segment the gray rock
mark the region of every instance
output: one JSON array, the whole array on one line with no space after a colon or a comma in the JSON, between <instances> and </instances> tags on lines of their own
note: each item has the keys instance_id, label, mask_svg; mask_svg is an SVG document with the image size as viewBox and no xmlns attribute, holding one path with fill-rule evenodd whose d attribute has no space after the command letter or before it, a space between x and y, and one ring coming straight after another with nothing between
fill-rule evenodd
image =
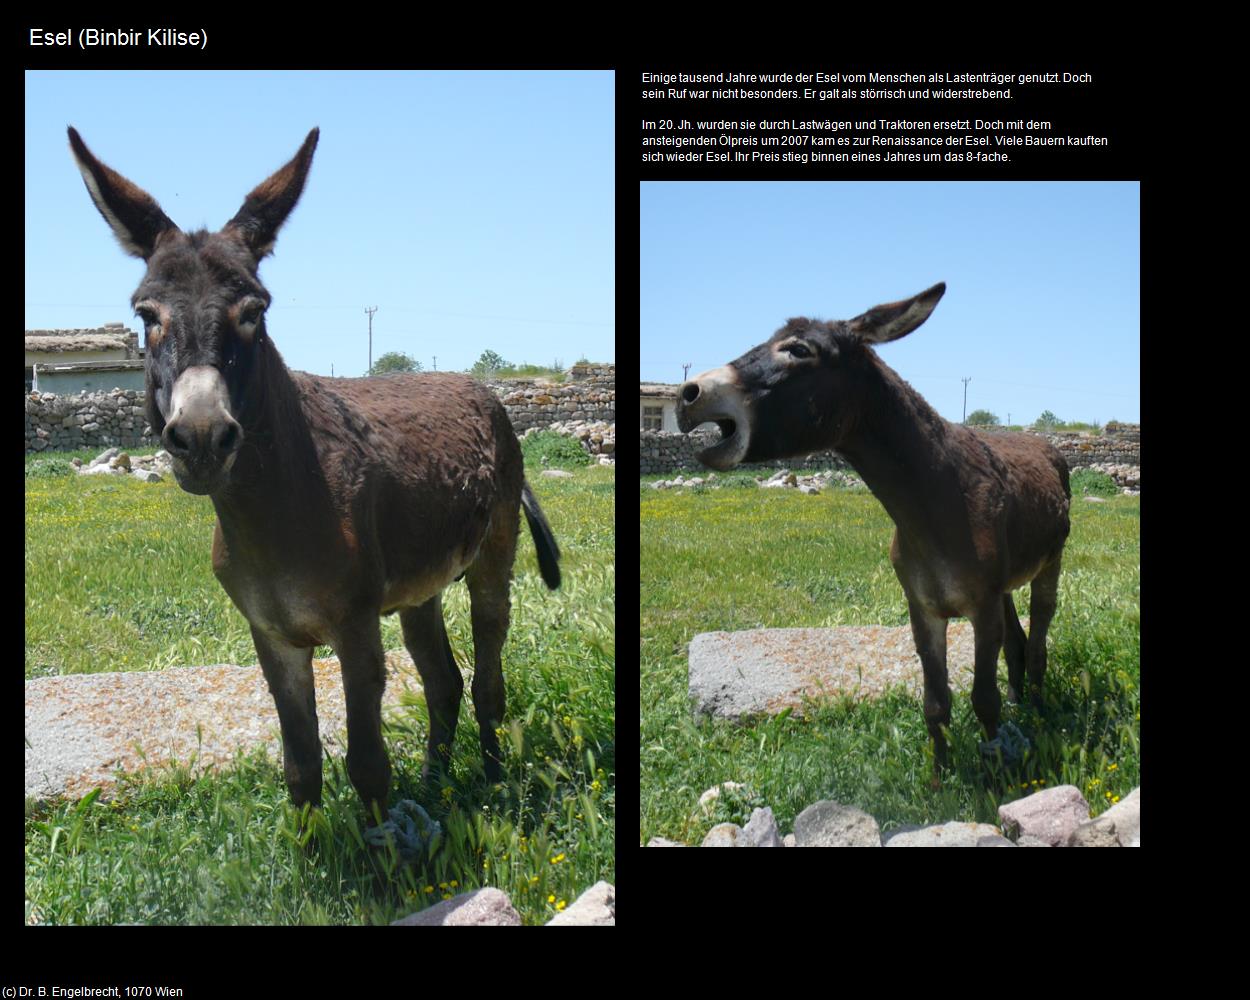
<instances>
[{"instance_id":1,"label":"gray rock","mask_svg":"<svg viewBox=\"0 0 1250 1000\"><path fill-rule=\"evenodd\" d=\"M1025 798L1001 806L998 811L1003 830L1009 836L1025 834L1039 838L1052 846L1064 846L1078 827L1089 820L1089 806L1078 789L1070 784L1038 792Z\"/></svg>"},{"instance_id":2,"label":"gray rock","mask_svg":"<svg viewBox=\"0 0 1250 1000\"><path fill-rule=\"evenodd\" d=\"M705 847L728 847L751 846L743 843L743 829L736 824L732 823L722 823L715 826L708 832L700 846Z\"/></svg>"},{"instance_id":3,"label":"gray rock","mask_svg":"<svg viewBox=\"0 0 1250 1000\"><path fill-rule=\"evenodd\" d=\"M755 808L749 821L743 829L743 842L738 846L769 847L782 847L783 845L774 815L770 807Z\"/></svg>"},{"instance_id":4,"label":"gray rock","mask_svg":"<svg viewBox=\"0 0 1250 1000\"><path fill-rule=\"evenodd\" d=\"M549 921L546 926L567 926L582 925L615 926L615 888L605 881L600 881L586 891L569 907Z\"/></svg>"},{"instance_id":5,"label":"gray rock","mask_svg":"<svg viewBox=\"0 0 1250 1000\"><path fill-rule=\"evenodd\" d=\"M1026 834L1022 834L1016 841L1016 847L1044 847L1048 848L1054 846L1041 838Z\"/></svg>"},{"instance_id":6,"label":"gray rock","mask_svg":"<svg viewBox=\"0 0 1250 1000\"><path fill-rule=\"evenodd\" d=\"M89 462L89 467L94 467L102 465L107 465L109 461L121 453L120 447L111 447Z\"/></svg>"},{"instance_id":7,"label":"gray rock","mask_svg":"<svg viewBox=\"0 0 1250 1000\"><path fill-rule=\"evenodd\" d=\"M505 893L493 886L460 895L393 922L394 926L520 926L520 917Z\"/></svg>"},{"instance_id":8,"label":"gray rock","mask_svg":"<svg viewBox=\"0 0 1250 1000\"><path fill-rule=\"evenodd\" d=\"M1082 825L1075 830L1069 838L1066 846L1073 847L1120 847L1115 822L1103 816Z\"/></svg>"},{"instance_id":9,"label":"gray rock","mask_svg":"<svg viewBox=\"0 0 1250 1000\"><path fill-rule=\"evenodd\" d=\"M795 829L796 847L882 847L879 826L874 818L855 807L843 805L831 800L825 800L809 806L796 818Z\"/></svg>"},{"instance_id":10,"label":"gray rock","mask_svg":"<svg viewBox=\"0 0 1250 1000\"><path fill-rule=\"evenodd\" d=\"M1127 796L1096 819L1077 828L1069 840L1068 846L1084 847L1111 846L1140 847L1140 788L1136 788Z\"/></svg>"},{"instance_id":11,"label":"gray rock","mask_svg":"<svg viewBox=\"0 0 1250 1000\"><path fill-rule=\"evenodd\" d=\"M921 828L901 830L888 836L883 846L890 847L971 847L982 846L980 841L995 838L1003 840L997 828L987 824L964 822L949 822L944 824L926 826ZM985 844L984 846L1014 846L1007 840L1005 845Z\"/></svg>"},{"instance_id":12,"label":"gray rock","mask_svg":"<svg viewBox=\"0 0 1250 1000\"><path fill-rule=\"evenodd\" d=\"M693 713L739 721L761 714L776 714L789 707L800 714L806 698L827 698L843 693L858 697L872 697L883 693L892 685L902 685L919 693L924 678L910 626L844 626L832 628L761 629L697 634L689 644L688 681ZM950 684L955 693L970 689L973 677L974 639L970 622L952 622L948 630L947 661Z\"/></svg>"}]
</instances>

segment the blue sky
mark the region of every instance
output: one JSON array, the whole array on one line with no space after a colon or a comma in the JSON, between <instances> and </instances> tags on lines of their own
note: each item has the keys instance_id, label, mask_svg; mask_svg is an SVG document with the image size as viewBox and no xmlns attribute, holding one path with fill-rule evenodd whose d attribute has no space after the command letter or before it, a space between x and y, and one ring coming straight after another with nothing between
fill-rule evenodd
<instances>
[{"instance_id":1,"label":"blue sky","mask_svg":"<svg viewBox=\"0 0 1250 1000\"><path fill-rule=\"evenodd\" d=\"M1029 423L1048 409L1064 420L1138 422L1140 405L1139 268L1139 187L1138 183L1016 182L646 182L641 184L641 376L644 381L680 383L686 361L692 374L723 364L767 338L791 316L846 320L875 305L908 297L944 280L948 290L931 317L911 335L879 348L880 356L949 420L961 419L965 376L969 378L966 410L988 409L1004 422Z\"/></svg>"},{"instance_id":2,"label":"blue sky","mask_svg":"<svg viewBox=\"0 0 1250 1000\"><path fill-rule=\"evenodd\" d=\"M305 193L259 273L275 299L268 315L268 330L291 367L324 374L363 375L368 353L366 306L373 306L373 357L399 350L441 370L468 368L486 348L513 362L615 361L614 75L598 72L27 72L25 80L26 328L78 328L122 320L139 331L128 302L143 273L143 263L122 253L91 202L68 149L65 125L74 124L96 156L153 195L179 227L219 229L237 210L248 191L291 158L313 125L322 131Z\"/></svg>"}]
</instances>

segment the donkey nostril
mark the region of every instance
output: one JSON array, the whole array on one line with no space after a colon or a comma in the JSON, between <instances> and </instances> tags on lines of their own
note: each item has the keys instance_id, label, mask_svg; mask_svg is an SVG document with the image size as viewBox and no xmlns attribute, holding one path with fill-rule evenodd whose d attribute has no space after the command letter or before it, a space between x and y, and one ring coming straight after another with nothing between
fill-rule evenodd
<instances>
[{"instance_id":1,"label":"donkey nostril","mask_svg":"<svg viewBox=\"0 0 1250 1000\"><path fill-rule=\"evenodd\" d=\"M173 422L166 426L164 434L162 436L166 450L176 453L183 454L189 450L189 446L186 442L180 435L177 427Z\"/></svg>"},{"instance_id":2,"label":"donkey nostril","mask_svg":"<svg viewBox=\"0 0 1250 1000\"><path fill-rule=\"evenodd\" d=\"M228 455L239 447L241 437L238 424L231 420L216 436L216 449L223 456Z\"/></svg>"},{"instance_id":3,"label":"donkey nostril","mask_svg":"<svg viewBox=\"0 0 1250 1000\"><path fill-rule=\"evenodd\" d=\"M688 382L681 388L681 396L683 401L687 404L693 403L700 395L700 388L698 384L693 382Z\"/></svg>"}]
</instances>

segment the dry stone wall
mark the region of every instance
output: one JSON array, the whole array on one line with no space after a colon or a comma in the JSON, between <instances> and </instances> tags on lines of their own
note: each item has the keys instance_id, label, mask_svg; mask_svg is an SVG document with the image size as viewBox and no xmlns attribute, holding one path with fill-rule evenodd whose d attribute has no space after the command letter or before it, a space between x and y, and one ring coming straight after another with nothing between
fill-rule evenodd
<instances>
[{"instance_id":1,"label":"dry stone wall","mask_svg":"<svg viewBox=\"0 0 1250 1000\"><path fill-rule=\"evenodd\" d=\"M711 430L685 434L678 432L652 431L640 431L640 474L663 473L679 470L704 470L695 457L697 452L717 442L721 437L719 431ZM827 468L850 469L849 464L834 451L815 453L809 456L762 463L744 463L736 468L744 470L763 469L778 469Z\"/></svg>"},{"instance_id":2,"label":"dry stone wall","mask_svg":"<svg viewBox=\"0 0 1250 1000\"><path fill-rule=\"evenodd\" d=\"M114 389L108 393L62 395L34 392L28 394L25 401L25 449L27 453L49 450L74 450L115 445L126 447L156 446L158 442L146 433L148 429L145 414L144 393L136 390Z\"/></svg>"},{"instance_id":3,"label":"dry stone wall","mask_svg":"<svg viewBox=\"0 0 1250 1000\"><path fill-rule=\"evenodd\" d=\"M1071 469L1097 465L1139 466L1140 425L1109 423L1099 435L1077 432L1063 432L1043 434L1067 459ZM689 434L640 430L640 474L702 469L695 457L696 452L719 440L721 434L714 430ZM791 469L822 468L849 469L848 463L835 452L829 451L804 457L741 465L740 469Z\"/></svg>"},{"instance_id":4,"label":"dry stone wall","mask_svg":"<svg viewBox=\"0 0 1250 1000\"><path fill-rule=\"evenodd\" d=\"M518 435L532 427L544 428L558 422L581 421L615 423L615 379L614 366L575 367L570 372L568 381L560 384L534 379L519 379L486 383L501 398Z\"/></svg>"},{"instance_id":5,"label":"dry stone wall","mask_svg":"<svg viewBox=\"0 0 1250 1000\"><path fill-rule=\"evenodd\" d=\"M61 395L31 391L25 398L25 449L27 453L55 450L76 450L119 445L123 447L156 447L159 443L149 432L145 416L145 395L144 391L115 389L107 393ZM486 383L500 397L519 436L531 428L545 428L558 424L563 433L578 425L615 424L615 370L613 365L581 365L571 368L566 383L554 383L531 378Z\"/></svg>"}]
</instances>

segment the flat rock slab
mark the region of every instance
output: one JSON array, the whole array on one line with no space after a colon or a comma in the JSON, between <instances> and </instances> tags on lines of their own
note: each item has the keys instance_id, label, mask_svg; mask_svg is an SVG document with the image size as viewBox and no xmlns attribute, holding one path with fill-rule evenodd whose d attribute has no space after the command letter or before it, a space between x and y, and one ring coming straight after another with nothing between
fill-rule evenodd
<instances>
[{"instance_id":1,"label":"flat rock slab","mask_svg":"<svg viewBox=\"0 0 1250 1000\"><path fill-rule=\"evenodd\" d=\"M109 793L118 773L176 762L211 766L228 763L238 754L264 744L281 757L278 716L260 666L216 665L172 668L159 671L97 673L40 678L25 682L25 795L32 798L79 797L98 787ZM346 714L338 658L313 659L320 736L326 747L342 753ZM422 693L411 658L403 651L386 652L388 678L383 704L393 710L405 692Z\"/></svg>"},{"instance_id":2,"label":"flat rock slab","mask_svg":"<svg viewBox=\"0 0 1250 1000\"><path fill-rule=\"evenodd\" d=\"M923 692L923 672L909 625L895 627L875 626L847 626L828 628L761 629L732 632L712 632L695 635L689 646L689 689L695 713L734 720L761 714L776 714L789 707L801 713L804 698L827 699L846 694L857 699L879 696L891 687L901 685L918 696ZM947 664L952 691L970 691L973 678L974 640L971 622L960 620L949 623ZM1027 631L1028 618L1020 619Z\"/></svg>"}]
</instances>

